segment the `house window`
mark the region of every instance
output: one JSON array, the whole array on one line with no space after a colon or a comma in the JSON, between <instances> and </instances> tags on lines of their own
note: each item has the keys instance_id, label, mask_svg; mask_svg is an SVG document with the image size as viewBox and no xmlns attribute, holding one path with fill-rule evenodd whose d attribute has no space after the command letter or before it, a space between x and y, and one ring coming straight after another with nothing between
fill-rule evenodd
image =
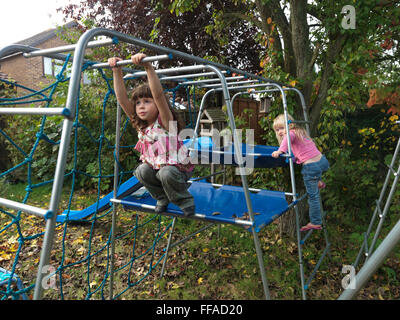
<instances>
[{"instance_id":1,"label":"house window","mask_svg":"<svg viewBox=\"0 0 400 320\"><path fill-rule=\"evenodd\" d=\"M64 61L50 58L46 57L43 58L43 63L44 75L47 76L55 76L60 73L64 64ZM70 71L67 67L67 75L69 75Z\"/></svg>"},{"instance_id":2,"label":"house window","mask_svg":"<svg viewBox=\"0 0 400 320\"><path fill-rule=\"evenodd\" d=\"M44 74L45 75L52 75L53 77L53 68L52 59L45 57L43 58Z\"/></svg>"},{"instance_id":3,"label":"house window","mask_svg":"<svg viewBox=\"0 0 400 320\"><path fill-rule=\"evenodd\" d=\"M64 61L56 59L49 58L47 57L43 57L43 71L45 76L52 76L54 77L58 75L61 71L63 67L64 63ZM91 83L91 79L85 71L82 76L83 82L85 84L89 84ZM65 74L68 78L71 74L71 64L69 63L65 72Z\"/></svg>"}]
</instances>

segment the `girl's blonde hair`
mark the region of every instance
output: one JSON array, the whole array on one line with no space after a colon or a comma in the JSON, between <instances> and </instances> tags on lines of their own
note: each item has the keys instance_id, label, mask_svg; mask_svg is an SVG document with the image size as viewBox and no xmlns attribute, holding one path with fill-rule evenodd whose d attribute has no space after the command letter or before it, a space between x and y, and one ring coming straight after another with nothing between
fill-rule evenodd
<instances>
[{"instance_id":1,"label":"girl's blonde hair","mask_svg":"<svg viewBox=\"0 0 400 320\"><path fill-rule=\"evenodd\" d=\"M134 128L138 131L143 130L148 126L147 121L141 120L136 113L136 103L138 99L145 98L153 98L149 85L146 83L140 85L133 89L131 99L134 107L133 109L133 113L130 118L131 123ZM166 99L172 113L174 119L177 123L178 133L182 130L183 126L182 122L178 117L174 110L170 105L168 97L166 95Z\"/></svg>"},{"instance_id":2,"label":"girl's blonde hair","mask_svg":"<svg viewBox=\"0 0 400 320\"><path fill-rule=\"evenodd\" d=\"M289 130L293 130L297 138L303 140L304 138L311 139L309 135L306 130L302 127L290 121L289 126ZM275 134L278 127L285 127L285 119L284 114L279 114L274 120L273 124L273 128L275 132ZM277 135L277 134L276 135L279 144L282 142L283 138ZM293 121L294 121L294 119L289 113L288 115L288 120Z\"/></svg>"}]
</instances>

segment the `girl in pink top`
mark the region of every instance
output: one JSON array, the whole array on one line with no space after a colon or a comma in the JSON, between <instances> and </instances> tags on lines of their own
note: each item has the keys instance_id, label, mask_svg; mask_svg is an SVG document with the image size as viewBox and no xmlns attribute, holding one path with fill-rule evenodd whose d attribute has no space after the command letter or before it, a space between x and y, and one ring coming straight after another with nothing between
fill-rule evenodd
<instances>
[{"instance_id":1,"label":"girl in pink top","mask_svg":"<svg viewBox=\"0 0 400 320\"><path fill-rule=\"evenodd\" d=\"M300 229L300 231L306 231L312 229L321 229L322 225L320 199L319 189L326 185L321 180L322 173L326 171L329 167L329 164L326 158L317 148L305 129L296 125L292 121L289 125L289 133L292 152L295 158L296 163L304 165L301 171L308 196L310 223ZM288 152L288 145L285 122L285 118L283 114L281 114L274 120L273 127L280 146L278 150L272 153L272 156L276 158L282 154ZM288 114L288 119L293 121L293 117Z\"/></svg>"},{"instance_id":2,"label":"girl in pink top","mask_svg":"<svg viewBox=\"0 0 400 320\"><path fill-rule=\"evenodd\" d=\"M108 62L113 71L114 88L117 99L122 108L129 118L133 126L138 132L138 142L135 147L141 154L140 159L143 163L135 169L135 175L157 202L155 209L155 213L161 213L167 210L170 201L181 208L185 216L193 215L195 211L193 196L187 190L189 185L186 181L191 177L194 167L190 161L189 153L177 134L181 128L176 117L165 95L159 79L151 63L141 61L147 56L141 52L131 57L133 63L144 67L147 74L148 83L139 86L133 90L131 99L129 99L123 78L122 69L115 64L121 59L116 57L110 58Z\"/></svg>"}]
</instances>

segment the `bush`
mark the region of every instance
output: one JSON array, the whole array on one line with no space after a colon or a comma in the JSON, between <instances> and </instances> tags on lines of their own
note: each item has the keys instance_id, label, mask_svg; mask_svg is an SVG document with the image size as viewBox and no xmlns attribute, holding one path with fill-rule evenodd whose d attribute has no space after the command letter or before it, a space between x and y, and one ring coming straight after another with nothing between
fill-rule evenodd
<instances>
[{"instance_id":1,"label":"bush","mask_svg":"<svg viewBox=\"0 0 400 320\"><path fill-rule=\"evenodd\" d=\"M390 162L399 137L399 129L395 122L399 116L387 113L388 106L376 106L370 109L364 108L349 113L344 117L345 129L335 145L331 143L328 153L328 157L331 163L331 167L326 174L328 187L324 192L324 200L331 210L341 215L357 218L362 220L369 219L373 211L388 170L387 166Z\"/></svg>"},{"instance_id":2,"label":"bush","mask_svg":"<svg viewBox=\"0 0 400 320\"><path fill-rule=\"evenodd\" d=\"M80 174L77 183L79 187L97 187L97 178L101 176L112 177L114 170L114 154L116 111L116 99L111 95L106 101L107 87L104 82L98 85L83 86L80 93L78 111L71 134L71 140L67 159L66 174L74 171ZM47 181L53 178L57 162L59 146L63 124L63 117L57 116L49 116L45 117L19 115L8 118L6 132L18 147L7 141L7 148L14 167L32 156L31 164L33 183ZM137 140L137 136L128 123L121 140L121 145L132 146L120 149L120 170L125 171L133 170L136 165L138 157L132 149ZM68 82L61 82L51 100L50 107L64 106L67 100ZM28 169L26 164L17 170L22 177L28 178ZM113 184L112 179L102 180L102 190L109 189ZM123 120L122 125L126 125Z\"/></svg>"}]
</instances>

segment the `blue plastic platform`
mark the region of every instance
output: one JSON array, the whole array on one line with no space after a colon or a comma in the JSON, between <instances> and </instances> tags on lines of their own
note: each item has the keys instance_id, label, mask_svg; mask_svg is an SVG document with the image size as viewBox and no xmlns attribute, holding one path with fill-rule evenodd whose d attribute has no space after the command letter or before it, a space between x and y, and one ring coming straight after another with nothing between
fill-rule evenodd
<instances>
[{"instance_id":1,"label":"blue plastic platform","mask_svg":"<svg viewBox=\"0 0 400 320\"><path fill-rule=\"evenodd\" d=\"M205 215L205 219L216 222L238 224L237 219L241 220L247 209L242 187L224 186L215 189L211 184L204 182L193 182L189 190L195 198L196 211L197 215ZM250 193L253 204L253 212L255 212L255 224L256 230L260 230L263 226L267 225L288 210L288 205L283 192L262 190L257 193ZM279 147L242 144L242 156L246 162L245 166L257 168L267 168L288 166L285 157L273 158L272 153ZM233 144L220 148L213 148L211 137L199 137L191 148L202 159L207 158L205 163L218 162L216 163L237 165ZM155 206L155 201L149 195L145 195L139 199L133 196L128 196L141 188L142 184L133 176L119 187L117 198L123 200L123 204L128 208L139 208L145 209L146 205ZM68 218L69 221L78 221L86 218L97 212L101 212L111 207L110 201L113 197L113 192L110 193L83 210L70 210ZM171 203L168 208L169 214L182 215L181 209ZM67 216L67 209L61 214L57 216L57 222L64 222ZM188 147L191 140L187 139L183 141ZM131 203L126 205L127 201Z\"/></svg>"},{"instance_id":2,"label":"blue plastic platform","mask_svg":"<svg viewBox=\"0 0 400 320\"><path fill-rule=\"evenodd\" d=\"M249 227L239 222L245 220L249 220L247 207L244 192L242 187L224 185L220 187L215 187L211 184L206 182L192 182L189 191L193 196L195 200L196 214L194 218L217 223L227 223ZM284 192L261 190L258 192L250 192L250 197L252 204L254 215L254 227L257 232L269 224L288 210L289 206ZM155 206L156 202L152 197L148 195L138 199L131 195L121 200L121 203L127 210L154 211L147 206ZM182 212L176 205L169 203L166 214L176 216L183 216Z\"/></svg>"},{"instance_id":3,"label":"blue plastic platform","mask_svg":"<svg viewBox=\"0 0 400 320\"><path fill-rule=\"evenodd\" d=\"M190 139L184 140L184 144L188 147L191 152L191 156L198 159L198 164L207 164L212 163L232 165L238 166L238 162L236 160L234 146L233 144L223 147L218 148L213 146L212 139L209 137L198 137L193 144ZM278 158L273 158L272 153L278 150L278 146L253 145L242 143L241 146L241 152L244 162L245 160L244 166L255 168L266 168L283 167L289 165L285 157L281 156Z\"/></svg>"}]
</instances>

